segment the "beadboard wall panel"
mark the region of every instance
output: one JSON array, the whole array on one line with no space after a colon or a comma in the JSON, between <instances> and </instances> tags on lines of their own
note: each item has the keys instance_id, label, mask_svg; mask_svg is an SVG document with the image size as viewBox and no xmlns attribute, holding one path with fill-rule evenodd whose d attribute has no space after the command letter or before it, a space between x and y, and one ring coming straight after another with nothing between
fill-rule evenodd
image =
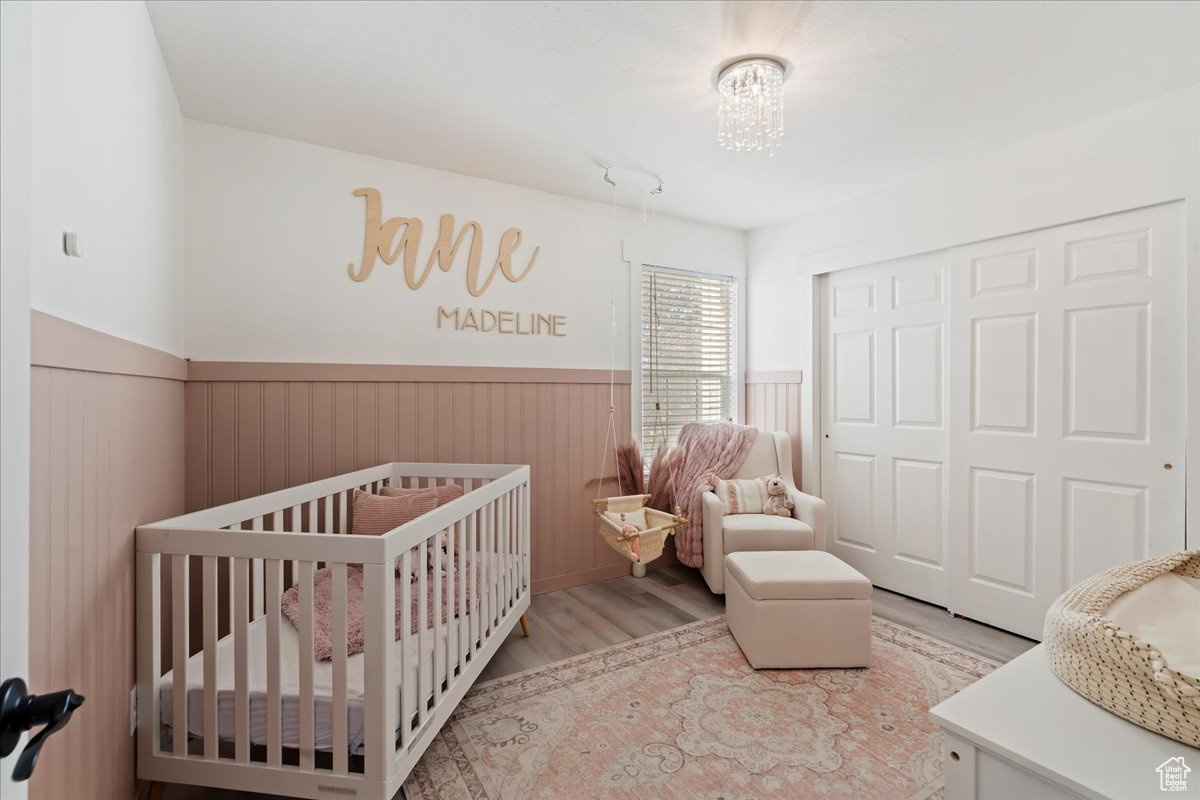
<instances>
[{"instance_id":1,"label":"beadboard wall panel","mask_svg":"<svg viewBox=\"0 0 1200 800\"><path fill-rule=\"evenodd\" d=\"M37 361L60 362L36 355L31 377L30 632L30 689L37 693L72 687L87 698L68 726L50 739L42 755L44 767L37 770L30 783L30 797L45 800L88 797L133 798L136 742L129 732L129 695L135 679L134 527L182 513L184 506L184 382L174 379L121 373L128 359L109 358L128 349L127 344L90 331L95 349L87 363L78 362L71 368L38 365ZM35 324L35 343L47 343ZM182 361L167 368L179 374Z\"/></svg>"},{"instance_id":2,"label":"beadboard wall panel","mask_svg":"<svg viewBox=\"0 0 1200 800\"><path fill-rule=\"evenodd\" d=\"M596 535L591 501L597 491L584 484L599 473L610 396L606 372L603 383L590 375L567 376L573 380L521 380L515 374L505 381L189 380L186 390L187 509L199 509L389 461L530 464L532 485L532 591L539 593L627 574L630 566ZM630 386L624 382L616 387L617 431L622 440L629 436ZM605 473L614 470L611 455Z\"/></svg>"},{"instance_id":3,"label":"beadboard wall panel","mask_svg":"<svg viewBox=\"0 0 1200 800\"><path fill-rule=\"evenodd\" d=\"M801 485L802 474L801 431L801 374L797 372L768 372L760 373L748 372L745 381L745 424L764 430L787 432L791 444L794 479L797 486Z\"/></svg>"}]
</instances>

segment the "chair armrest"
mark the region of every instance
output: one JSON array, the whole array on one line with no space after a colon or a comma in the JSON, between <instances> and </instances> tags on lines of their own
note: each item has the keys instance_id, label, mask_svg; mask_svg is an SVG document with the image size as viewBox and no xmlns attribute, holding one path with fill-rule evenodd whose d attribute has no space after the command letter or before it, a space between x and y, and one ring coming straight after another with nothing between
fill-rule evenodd
<instances>
[{"instance_id":1,"label":"chair armrest","mask_svg":"<svg viewBox=\"0 0 1200 800\"><path fill-rule=\"evenodd\" d=\"M723 537L723 507L719 498L713 492L703 492L701 497L703 532L703 555L704 559L702 572L711 590L717 593L723 593L724 559L725 555Z\"/></svg>"},{"instance_id":2,"label":"chair armrest","mask_svg":"<svg viewBox=\"0 0 1200 800\"><path fill-rule=\"evenodd\" d=\"M825 526L826 504L822 499L802 492L793 486L788 491L794 504L793 517L808 524L814 530L814 550L826 550Z\"/></svg>"}]
</instances>

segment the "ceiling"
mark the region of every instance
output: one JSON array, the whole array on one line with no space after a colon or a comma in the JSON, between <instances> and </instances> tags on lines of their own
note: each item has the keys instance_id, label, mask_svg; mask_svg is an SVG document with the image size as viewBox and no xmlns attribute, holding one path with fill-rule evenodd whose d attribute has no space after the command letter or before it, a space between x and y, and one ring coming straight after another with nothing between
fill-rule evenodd
<instances>
[{"instance_id":1,"label":"ceiling","mask_svg":"<svg viewBox=\"0 0 1200 800\"><path fill-rule=\"evenodd\" d=\"M610 198L596 164L618 164L659 174L666 184L659 209L680 216L747 230L863 195L965 157L1183 88L1200 80L1200 3L1188 2L222 2L148 2L149 11L185 117L588 199ZM745 53L774 53L793 65L785 90L787 136L775 155L726 152L716 145L714 71L720 62Z\"/></svg>"}]
</instances>

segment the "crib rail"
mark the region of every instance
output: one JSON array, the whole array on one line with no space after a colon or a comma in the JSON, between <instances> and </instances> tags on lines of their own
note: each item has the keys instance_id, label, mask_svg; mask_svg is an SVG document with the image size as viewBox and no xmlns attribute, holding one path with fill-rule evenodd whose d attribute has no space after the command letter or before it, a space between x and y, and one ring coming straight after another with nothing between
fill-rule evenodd
<instances>
[{"instance_id":1,"label":"crib rail","mask_svg":"<svg viewBox=\"0 0 1200 800\"><path fill-rule=\"evenodd\" d=\"M525 466L389 463L137 528L139 774L140 778L316 798L335 796L390 798L530 602L529 468ZM350 503L354 489L422 488L461 484L464 495L381 536L350 535ZM319 600L328 609L331 657L326 663L316 659ZM299 608L295 625L280 613L280 596L292 589ZM361 619L362 658L350 654L351 637ZM328 597L316 597L317 585L329 588Z\"/></svg>"}]
</instances>

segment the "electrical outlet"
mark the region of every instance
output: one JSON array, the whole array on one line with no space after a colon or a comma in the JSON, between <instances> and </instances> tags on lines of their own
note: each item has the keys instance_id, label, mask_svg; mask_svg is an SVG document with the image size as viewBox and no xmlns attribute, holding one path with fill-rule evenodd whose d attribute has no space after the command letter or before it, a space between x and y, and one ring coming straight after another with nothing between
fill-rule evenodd
<instances>
[{"instance_id":1,"label":"electrical outlet","mask_svg":"<svg viewBox=\"0 0 1200 800\"><path fill-rule=\"evenodd\" d=\"M132 736L136 733L137 723L137 715L138 707L137 690L136 686L131 689L129 700L129 735Z\"/></svg>"}]
</instances>

